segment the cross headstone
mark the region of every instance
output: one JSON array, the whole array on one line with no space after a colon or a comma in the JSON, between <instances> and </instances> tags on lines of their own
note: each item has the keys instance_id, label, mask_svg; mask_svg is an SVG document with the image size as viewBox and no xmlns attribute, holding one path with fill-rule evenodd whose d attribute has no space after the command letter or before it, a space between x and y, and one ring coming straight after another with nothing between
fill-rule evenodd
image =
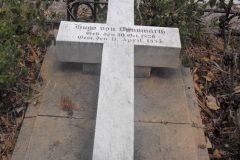
<instances>
[{"instance_id":1,"label":"cross headstone","mask_svg":"<svg viewBox=\"0 0 240 160\"><path fill-rule=\"evenodd\" d=\"M107 24L71 22L61 22L57 38L57 47L60 61L69 62L96 63L101 63L101 72L96 122L93 153L93 160L133 160L134 154L134 66L145 66L150 67L154 66L161 67L174 67L178 66L178 57L181 47L178 29L174 28L151 27L141 26L134 26L134 0L109 0L108 7Z\"/></svg>"}]
</instances>

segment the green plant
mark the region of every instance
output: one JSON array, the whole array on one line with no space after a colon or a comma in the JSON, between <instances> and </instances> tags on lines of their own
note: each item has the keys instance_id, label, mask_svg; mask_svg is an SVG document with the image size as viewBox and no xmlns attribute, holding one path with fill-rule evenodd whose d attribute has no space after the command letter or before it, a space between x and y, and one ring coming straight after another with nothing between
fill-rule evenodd
<instances>
[{"instance_id":1,"label":"green plant","mask_svg":"<svg viewBox=\"0 0 240 160\"><path fill-rule=\"evenodd\" d=\"M211 7L215 7L216 8L221 9L225 12L224 13L219 19L219 26L221 34L224 40L224 50L228 49L227 48L227 44L229 43L226 34L228 30L229 32L229 27L230 21L236 17L240 18L240 13L238 12L232 12L233 2L233 0L210 0L209 2ZM230 32L229 34L231 34Z\"/></svg>"},{"instance_id":2,"label":"green plant","mask_svg":"<svg viewBox=\"0 0 240 160\"><path fill-rule=\"evenodd\" d=\"M189 55L185 54L183 54L183 56L181 58L182 64L184 67L191 68L194 66L194 63Z\"/></svg>"},{"instance_id":3,"label":"green plant","mask_svg":"<svg viewBox=\"0 0 240 160\"><path fill-rule=\"evenodd\" d=\"M138 18L140 22L144 25L156 26L165 27L177 27L180 29L181 39L183 46L184 46L189 42L194 39L198 39L201 29L202 25L200 20L202 15L203 15L203 11L201 11L200 7L206 7L202 5L202 6L198 5L198 3L193 0L144 0L140 3L139 10L140 10Z\"/></svg>"},{"instance_id":4,"label":"green plant","mask_svg":"<svg viewBox=\"0 0 240 160\"><path fill-rule=\"evenodd\" d=\"M48 41L47 37L44 33L44 20L45 22L44 13L44 7L47 3L43 3L39 0L32 1L20 0L1 0L0 3L0 89L10 84L14 84L18 79L27 70L23 67L20 67L20 57L23 56L25 50L27 45L38 46L45 45Z\"/></svg>"}]
</instances>

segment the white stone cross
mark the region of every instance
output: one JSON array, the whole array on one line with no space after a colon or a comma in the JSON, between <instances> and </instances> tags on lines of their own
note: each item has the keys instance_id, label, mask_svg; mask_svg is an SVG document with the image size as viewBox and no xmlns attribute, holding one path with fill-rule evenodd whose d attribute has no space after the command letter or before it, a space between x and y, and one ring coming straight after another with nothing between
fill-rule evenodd
<instances>
[{"instance_id":1,"label":"white stone cross","mask_svg":"<svg viewBox=\"0 0 240 160\"><path fill-rule=\"evenodd\" d=\"M133 160L134 138L134 46L132 45L113 43L109 44L105 43L103 47L102 58L101 72L99 93L97 115L95 131L95 135L93 153L93 160ZM134 8L134 0L109 0L108 5L107 24L111 26L119 26L124 24L126 26L134 26L134 13L132 12Z\"/></svg>"},{"instance_id":2,"label":"white stone cross","mask_svg":"<svg viewBox=\"0 0 240 160\"><path fill-rule=\"evenodd\" d=\"M69 62L96 63L101 63L101 72L96 123L93 153L93 160L134 160L134 66L141 66L174 67L178 66L178 57L181 47L178 29L174 28L151 27L141 26L134 26L134 0L109 0L108 7L107 24L70 22L61 22L57 38L57 48L60 61Z\"/></svg>"}]
</instances>

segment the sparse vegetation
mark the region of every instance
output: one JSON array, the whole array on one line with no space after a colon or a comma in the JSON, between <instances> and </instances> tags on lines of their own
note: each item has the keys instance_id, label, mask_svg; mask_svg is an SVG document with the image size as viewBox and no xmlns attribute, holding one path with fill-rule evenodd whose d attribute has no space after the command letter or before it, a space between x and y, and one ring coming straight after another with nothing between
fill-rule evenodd
<instances>
[{"instance_id":1,"label":"sparse vegetation","mask_svg":"<svg viewBox=\"0 0 240 160\"><path fill-rule=\"evenodd\" d=\"M46 44L49 38L45 35L44 28L44 23L43 8L41 1L36 1L30 2L22 0L13 1L11 0L4 0L0 2L0 64L0 88L2 89L8 85L13 84L18 80L20 76L25 75L27 67L20 63L21 56L24 56L26 49L30 48L26 46L38 47Z\"/></svg>"},{"instance_id":2,"label":"sparse vegetation","mask_svg":"<svg viewBox=\"0 0 240 160\"><path fill-rule=\"evenodd\" d=\"M203 26L201 22L201 16L202 16L204 12L200 10L206 6L207 5L198 5L198 3L192 0L141 0L143 1L139 1L139 8L136 9L139 10L137 18L137 23L139 24L151 26L170 27L178 27L180 30L181 39L183 46L184 46L191 41L194 40L198 39L201 32L200 32Z\"/></svg>"},{"instance_id":3,"label":"sparse vegetation","mask_svg":"<svg viewBox=\"0 0 240 160\"><path fill-rule=\"evenodd\" d=\"M20 0L1 0L0 3L0 127L0 159L10 159L11 152L13 151L15 142L21 125L27 105L31 96L32 91L32 84L40 80L39 72L44 55L46 51L46 47L50 42L51 36L46 32L47 28L45 24L44 9L48 3L42 2L39 0L32 1Z\"/></svg>"}]
</instances>

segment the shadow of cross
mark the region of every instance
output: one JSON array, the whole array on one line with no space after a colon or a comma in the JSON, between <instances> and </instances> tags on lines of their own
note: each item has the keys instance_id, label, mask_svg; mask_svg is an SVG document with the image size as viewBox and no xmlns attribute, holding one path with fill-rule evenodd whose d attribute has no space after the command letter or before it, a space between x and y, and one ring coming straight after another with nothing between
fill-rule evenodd
<instances>
[{"instance_id":1,"label":"shadow of cross","mask_svg":"<svg viewBox=\"0 0 240 160\"><path fill-rule=\"evenodd\" d=\"M178 67L178 57L181 47L178 28L149 27L145 26L134 26L134 0L109 0L108 5L107 24L71 22L62 21L59 30L57 37L57 48L60 61L69 62L94 63L101 63L101 72L96 123L93 153L93 160L133 160L134 154L134 66L161 67Z\"/></svg>"}]
</instances>

